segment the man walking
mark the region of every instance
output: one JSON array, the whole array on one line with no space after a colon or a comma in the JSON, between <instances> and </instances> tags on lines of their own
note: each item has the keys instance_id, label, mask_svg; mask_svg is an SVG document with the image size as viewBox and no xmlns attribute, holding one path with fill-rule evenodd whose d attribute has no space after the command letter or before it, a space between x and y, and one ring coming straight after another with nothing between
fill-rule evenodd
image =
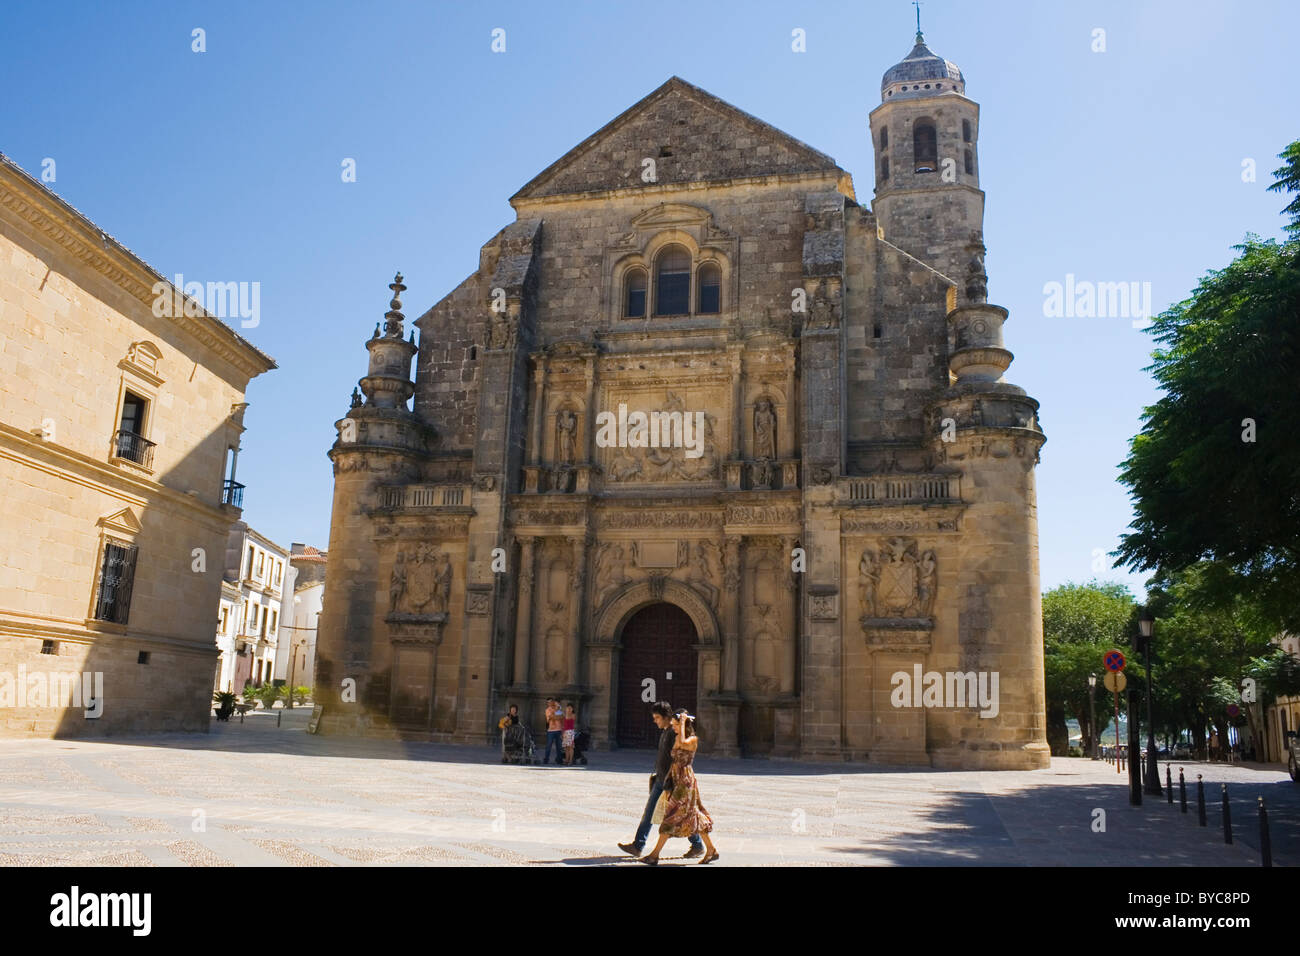
<instances>
[{"instance_id":1,"label":"man walking","mask_svg":"<svg viewBox=\"0 0 1300 956\"><path fill-rule=\"evenodd\" d=\"M562 735L563 713L559 703L555 698L548 698L545 714L547 727L547 743L543 763L548 765L552 747L554 746L557 764L561 763L562 755Z\"/></svg>"},{"instance_id":2,"label":"man walking","mask_svg":"<svg viewBox=\"0 0 1300 956\"><path fill-rule=\"evenodd\" d=\"M661 794L672 786L669 772L672 764L671 752L675 742L676 736L671 726L673 711L669 702L660 700L652 707L652 718L661 732L658 748L655 774L652 778L649 797L641 820L632 842L618 844L619 849L637 858L642 854L651 827L654 810ZM702 855L703 848L700 836L693 833L689 838L690 848L683 857L692 858Z\"/></svg>"}]
</instances>

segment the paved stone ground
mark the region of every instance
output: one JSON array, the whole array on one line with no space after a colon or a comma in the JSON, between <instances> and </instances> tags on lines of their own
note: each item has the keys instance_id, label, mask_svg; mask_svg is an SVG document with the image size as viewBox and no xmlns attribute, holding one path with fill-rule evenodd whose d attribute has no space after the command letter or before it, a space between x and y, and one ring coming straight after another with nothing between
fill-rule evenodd
<instances>
[{"instance_id":1,"label":"paved stone ground","mask_svg":"<svg viewBox=\"0 0 1300 956\"><path fill-rule=\"evenodd\" d=\"M368 741L306 735L306 709L287 714L280 729L269 715L214 726L211 735L162 735L104 741L0 740L0 865L271 865L636 865L614 845L631 837L644 801L653 755L647 752L593 753L588 768L502 766L495 749ZM1162 799L1130 809L1125 782L1107 763L1057 758L1050 769L1030 772L951 772L701 757L698 766L702 795L714 818L721 865L1116 865L1259 866L1256 797L1263 795L1269 807L1275 866L1300 863L1300 790L1279 768L1187 764L1191 803L1186 817ZM1219 805L1221 781L1230 783L1235 844L1224 846ZM1209 827L1196 826L1195 773L1206 774ZM684 865L685 840L672 840L665 852L665 865ZM1093 832L1094 808L1106 810L1106 832Z\"/></svg>"}]
</instances>

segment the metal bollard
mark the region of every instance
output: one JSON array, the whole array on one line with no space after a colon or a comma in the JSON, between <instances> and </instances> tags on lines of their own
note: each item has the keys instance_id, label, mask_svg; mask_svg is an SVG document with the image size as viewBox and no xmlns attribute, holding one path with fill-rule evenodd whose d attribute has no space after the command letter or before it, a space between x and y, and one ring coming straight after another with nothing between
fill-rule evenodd
<instances>
[{"instance_id":1,"label":"metal bollard","mask_svg":"<svg viewBox=\"0 0 1300 956\"><path fill-rule=\"evenodd\" d=\"M1207 826L1204 788L1202 775L1198 774L1197 779L1198 822L1200 826Z\"/></svg>"},{"instance_id":2,"label":"metal bollard","mask_svg":"<svg viewBox=\"0 0 1300 956\"><path fill-rule=\"evenodd\" d=\"M277 712L277 728L281 728L281 721L283 713L283 709Z\"/></svg>"},{"instance_id":3,"label":"metal bollard","mask_svg":"<svg viewBox=\"0 0 1300 956\"><path fill-rule=\"evenodd\" d=\"M1262 795L1258 800L1261 857L1263 867L1272 867L1271 846L1269 832L1267 812Z\"/></svg>"},{"instance_id":4,"label":"metal bollard","mask_svg":"<svg viewBox=\"0 0 1300 956\"><path fill-rule=\"evenodd\" d=\"M1222 812L1225 844L1233 844L1231 828L1231 823L1229 799L1227 784L1225 782L1222 786Z\"/></svg>"},{"instance_id":5,"label":"metal bollard","mask_svg":"<svg viewBox=\"0 0 1300 956\"><path fill-rule=\"evenodd\" d=\"M1180 767L1180 778L1179 782L1181 811L1183 814L1187 814L1187 796L1186 785L1183 768Z\"/></svg>"},{"instance_id":6,"label":"metal bollard","mask_svg":"<svg viewBox=\"0 0 1300 956\"><path fill-rule=\"evenodd\" d=\"M1166 785L1167 801L1169 805L1173 805L1173 792L1171 774L1171 767L1167 763L1166 768Z\"/></svg>"}]
</instances>

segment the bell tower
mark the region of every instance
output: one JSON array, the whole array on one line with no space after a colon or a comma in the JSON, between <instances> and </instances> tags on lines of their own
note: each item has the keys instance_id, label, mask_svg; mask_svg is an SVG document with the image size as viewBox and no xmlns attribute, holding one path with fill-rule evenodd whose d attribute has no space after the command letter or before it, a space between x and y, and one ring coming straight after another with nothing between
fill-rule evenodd
<instances>
[{"instance_id":1,"label":"bell tower","mask_svg":"<svg viewBox=\"0 0 1300 956\"><path fill-rule=\"evenodd\" d=\"M982 226L985 196L979 187L978 156L979 106L965 96L965 79L957 65L931 52L920 30L919 17L914 49L882 76L881 103L869 117L875 160L875 198L872 207L885 239L956 282L959 303L973 256L983 260Z\"/></svg>"}]
</instances>

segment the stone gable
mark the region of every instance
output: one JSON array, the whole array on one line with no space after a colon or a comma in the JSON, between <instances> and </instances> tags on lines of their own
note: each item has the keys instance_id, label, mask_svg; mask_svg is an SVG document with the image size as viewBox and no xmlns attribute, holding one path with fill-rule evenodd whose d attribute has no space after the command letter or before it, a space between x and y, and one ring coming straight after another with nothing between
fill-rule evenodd
<instances>
[{"instance_id":1,"label":"stone gable","mask_svg":"<svg viewBox=\"0 0 1300 956\"><path fill-rule=\"evenodd\" d=\"M852 196L850 178L832 158L678 77L672 78L549 166L511 198L512 203L556 196L672 184L728 181L736 178L833 172L843 177ZM654 160L654 183L642 178L646 159Z\"/></svg>"}]
</instances>

